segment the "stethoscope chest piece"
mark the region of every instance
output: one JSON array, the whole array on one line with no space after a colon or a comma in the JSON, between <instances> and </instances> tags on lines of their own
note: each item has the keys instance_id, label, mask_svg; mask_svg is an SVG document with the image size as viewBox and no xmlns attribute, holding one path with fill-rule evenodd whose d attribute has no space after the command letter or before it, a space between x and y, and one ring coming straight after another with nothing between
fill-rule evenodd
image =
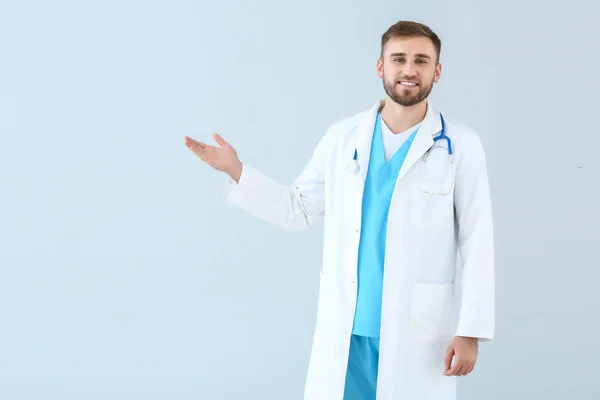
<instances>
[{"instance_id":1,"label":"stethoscope chest piece","mask_svg":"<svg viewBox=\"0 0 600 400\"><path fill-rule=\"evenodd\" d=\"M357 161L355 160L353 160L349 162L346 167L347 172L351 173L352 174L356 174L359 170L359 165Z\"/></svg>"}]
</instances>

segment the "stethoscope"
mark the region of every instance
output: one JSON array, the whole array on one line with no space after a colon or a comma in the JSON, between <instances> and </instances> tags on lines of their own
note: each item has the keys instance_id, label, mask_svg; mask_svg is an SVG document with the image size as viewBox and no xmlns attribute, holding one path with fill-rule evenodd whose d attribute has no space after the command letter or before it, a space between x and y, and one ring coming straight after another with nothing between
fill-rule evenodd
<instances>
[{"instance_id":1,"label":"stethoscope","mask_svg":"<svg viewBox=\"0 0 600 400\"><path fill-rule=\"evenodd\" d=\"M349 173L353 174L356 174L359 170L359 165L357 161L357 149L355 148L353 159L353 160L348 163L346 167L346 169Z\"/></svg>"},{"instance_id":2,"label":"stethoscope","mask_svg":"<svg viewBox=\"0 0 600 400\"><path fill-rule=\"evenodd\" d=\"M450 138L445 134L445 122L443 117L440 113L441 124L442 126L440 135L434 138L434 143L439 140L444 139L447 143L448 155L452 157L452 146ZM346 169L348 173L354 174L358 173L359 169L360 169L359 164L357 160L357 149L355 148L353 159L347 164Z\"/></svg>"}]
</instances>

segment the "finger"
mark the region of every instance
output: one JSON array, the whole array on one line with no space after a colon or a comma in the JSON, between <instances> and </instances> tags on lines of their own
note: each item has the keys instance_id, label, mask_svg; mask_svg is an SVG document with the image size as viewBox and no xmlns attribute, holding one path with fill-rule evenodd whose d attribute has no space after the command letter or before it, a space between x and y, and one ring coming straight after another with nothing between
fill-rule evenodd
<instances>
[{"instance_id":1,"label":"finger","mask_svg":"<svg viewBox=\"0 0 600 400\"><path fill-rule=\"evenodd\" d=\"M451 368L444 373L447 376L456 376L458 372L462 366L463 365L455 360L454 364L451 367Z\"/></svg>"},{"instance_id":2,"label":"finger","mask_svg":"<svg viewBox=\"0 0 600 400\"><path fill-rule=\"evenodd\" d=\"M463 376L465 376L469 374L473 370L475 363L475 361L467 361L469 362L465 362L464 367L462 371Z\"/></svg>"},{"instance_id":3,"label":"finger","mask_svg":"<svg viewBox=\"0 0 600 400\"><path fill-rule=\"evenodd\" d=\"M218 144L222 147L224 147L229 145L219 134L215 133L214 135L213 133L213 137L217 144Z\"/></svg>"},{"instance_id":4,"label":"finger","mask_svg":"<svg viewBox=\"0 0 600 400\"><path fill-rule=\"evenodd\" d=\"M468 367L466 372L465 375L467 375L471 373L472 373L472 370L473 372L475 366L475 362L472 362Z\"/></svg>"},{"instance_id":5,"label":"finger","mask_svg":"<svg viewBox=\"0 0 600 400\"><path fill-rule=\"evenodd\" d=\"M446 352L445 363L444 361L445 371L446 371L450 369L451 368L451 364L454 353L454 349L451 347L449 347Z\"/></svg>"},{"instance_id":6,"label":"finger","mask_svg":"<svg viewBox=\"0 0 600 400\"><path fill-rule=\"evenodd\" d=\"M193 146L197 146L203 149L204 148L207 146L206 144L193 139L187 136L185 138L185 143L188 147Z\"/></svg>"},{"instance_id":7,"label":"finger","mask_svg":"<svg viewBox=\"0 0 600 400\"><path fill-rule=\"evenodd\" d=\"M215 148L213 147L201 142L196 141L190 142L186 143L186 146L192 151L199 156L206 153L206 152L210 151Z\"/></svg>"},{"instance_id":8,"label":"finger","mask_svg":"<svg viewBox=\"0 0 600 400\"><path fill-rule=\"evenodd\" d=\"M192 144L191 143L188 147L192 152L193 153L202 160L209 163L215 148L211 146L205 145L203 146L205 147L200 147L200 145Z\"/></svg>"},{"instance_id":9,"label":"finger","mask_svg":"<svg viewBox=\"0 0 600 400\"><path fill-rule=\"evenodd\" d=\"M464 376L467 366L468 365L464 362L462 362L459 367L456 373L456 376Z\"/></svg>"},{"instance_id":10,"label":"finger","mask_svg":"<svg viewBox=\"0 0 600 400\"><path fill-rule=\"evenodd\" d=\"M195 144L191 144L187 146L193 153L199 157L203 158L205 155L207 149Z\"/></svg>"},{"instance_id":11,"label":"finger","mask_svg":"<svg viewBox=\"0 0 600 400\"><path fill-rule=\"evenodd\" d=\"M451 368L449 372L449 375L454 376L461 376L466 366L466 363L464 359L455 355L454 358L454 363Z\"/></svg>"},{"instance_id":12,"label":"finger","mask_svg":"<svg viewBox=\"0 0 600 400\"><path fill-rule=\"evenodd\" d=\"M472 370L472 364L467 364L469 365L466 365L464 370L463 372L463 376L469 375Z\"/></svg>"}]
</instances>

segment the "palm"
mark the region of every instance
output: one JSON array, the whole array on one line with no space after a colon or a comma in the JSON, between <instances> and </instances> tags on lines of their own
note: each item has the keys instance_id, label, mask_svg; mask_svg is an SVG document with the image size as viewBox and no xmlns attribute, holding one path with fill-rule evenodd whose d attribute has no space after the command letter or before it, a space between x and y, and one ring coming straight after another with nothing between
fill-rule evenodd
<instances>
[{"instance_id":1,"label":"palm","mask_svg":"<svg viewBox=\"0 0 600 400\"><path fill-rule=\"evenodd\" d=\"M213 167L219 170L223 170L235 157L235 152L232 148L228 149L224 148L207 145L204 150L204 153L201 158L208 164Z\"/></svg>"},{"instance_id":2,"label":"palm","mask_svg":"<svg viewBox=\"0 0 600 400\"><path fill-rule=\"evenodd\" d=\"M213 137L219 146L212 146L195 140L186 136L185 139L185 144L192 152L209 165L218 170L226 172L235 166L239 161L236 150L219 135L215 134Z\"/></svg>"}]
</instances>

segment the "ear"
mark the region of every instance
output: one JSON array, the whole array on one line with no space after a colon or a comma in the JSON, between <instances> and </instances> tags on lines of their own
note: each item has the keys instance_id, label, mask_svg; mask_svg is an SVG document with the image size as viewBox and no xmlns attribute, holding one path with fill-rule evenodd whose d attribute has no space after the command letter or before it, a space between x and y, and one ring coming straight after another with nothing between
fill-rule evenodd
<instances>
[{"instance_id":1,"label":"ear","mask_svg":"<svg viewBox=\"0 0 600 400\"><path fill-rule=\"evenodd\" d=\"M383 77L383 61L380 56L380 58L377 59L377 63L376 67L378 76L381 80Z\"/></svg>"},{"instance_id":2,"label":"ear","mask_svg":"<svg viewBox=\"0 0 600 400\"><path fill-rule=\"evenodd\" d=\"M439 79L440 81L442 70L442 64L440 63L438 63L435 70L434 79L434 83L438 83Z\"/></svg>"}]
</instances>

